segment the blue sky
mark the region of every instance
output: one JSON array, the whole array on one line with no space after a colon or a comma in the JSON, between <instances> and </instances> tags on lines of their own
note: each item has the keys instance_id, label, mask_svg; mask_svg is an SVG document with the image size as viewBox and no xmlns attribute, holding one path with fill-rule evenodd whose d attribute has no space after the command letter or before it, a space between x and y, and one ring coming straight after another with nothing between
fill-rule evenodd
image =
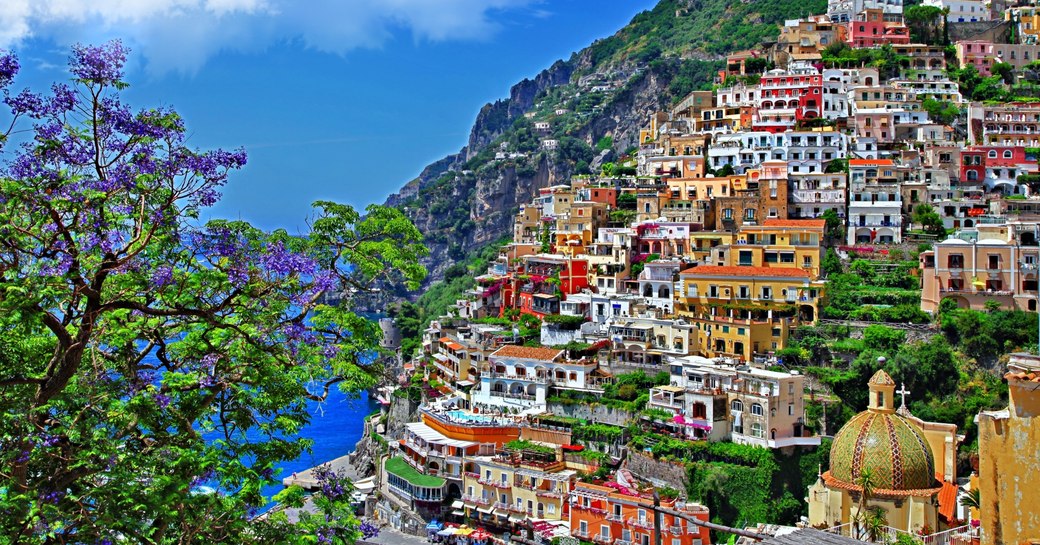
<instances>
[{"instance_id":1,"label":"blue sky","mask_svg":"<svg viewBox=\"0 0 1040 545\"><path fill-rule=\"evenodd\" d=\"M312 200L329 199L361 207L383 200L429 163L463 147L477 112L484 103L508 96L509 87L601 37L609 36L654 1L640 0L91 0L87 9L78 0L3 0L0 4L0 48L16 50L24 68L15 86L42 89L51 81L67 79L68 44L120 38L134 50L128 68L128 99L136 106L173 105L186 119L194 147L244 147L250 155L249 165L231 179L213 216L245 219L261 227L304 231Z\"/></svg>"}]
</instances>

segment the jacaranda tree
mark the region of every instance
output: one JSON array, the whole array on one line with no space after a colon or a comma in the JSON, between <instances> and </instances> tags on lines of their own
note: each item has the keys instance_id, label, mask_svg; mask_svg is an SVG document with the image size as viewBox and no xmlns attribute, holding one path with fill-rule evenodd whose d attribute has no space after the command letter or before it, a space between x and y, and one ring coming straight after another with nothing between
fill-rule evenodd
<instances>
[{"instance_id":1,"label":"jacaranda tree","mask_svg":"<svg viewBox=\"0 0 1040 545\"><path fill-rule=\"evenodd\" d=\"M201 211L216 202L229 173L246 164L244 151L198 151L187 146L184 120L170 108L133 109L120 99L127 50L117 41L99 47L79 46L71 50L71 84L56 83L45 93L10 90L19 65L15 55L0 52L0 82L10 114L0 178L0 534L4 543L80 543L351 542L363 534L357 519L335 512L344 495L343 478L327 474L308 525L289 526L282 517L250 521L265 501L260 489L274 481L277 463L298 457L310 445L297 434L309 420L308 401L322 399L332 387L354 392L373 384L378 373L368 361L379 341L379 327L341 306L324 304L326 294L355 294L386 278L415 285L426 275L417 258L427 253L418 230L396 209L373 206L363 215L348 206L318 201L309 233L264 232L242 221L198 221Z\"/></svg>"}]
</instances>

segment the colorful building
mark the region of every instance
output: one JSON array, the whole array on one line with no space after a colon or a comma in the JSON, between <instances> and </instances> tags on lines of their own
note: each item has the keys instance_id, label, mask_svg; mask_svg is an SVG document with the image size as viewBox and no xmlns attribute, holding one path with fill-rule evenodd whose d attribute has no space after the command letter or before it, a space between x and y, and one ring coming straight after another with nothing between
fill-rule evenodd
<instances>
[{"instance_id":1,"label":"colorful building","mask_svg":"<svg viewBox=\"0 0 1040 545\"><path fill-rule=\"evenodd\" d=\"M611 481L604 485L580 482L574 485L570 515L571 535L578 539L604 545L650 545L655 543L655 516L660 516L661 542L671 545L709 545L711 541L709 530L689 520L709 521L709 512L706 507L672 498L660 498L660 506L666 509L679 512L681 517L670 513L655 514L652 493L635 490Z\"/></svg>"}]
</instances>

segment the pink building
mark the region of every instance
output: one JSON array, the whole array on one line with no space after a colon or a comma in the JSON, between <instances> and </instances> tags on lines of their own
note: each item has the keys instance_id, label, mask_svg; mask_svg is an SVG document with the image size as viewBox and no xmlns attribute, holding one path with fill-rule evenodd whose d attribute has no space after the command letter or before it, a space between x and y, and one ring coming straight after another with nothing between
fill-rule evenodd
<instances>
[{"instance_id":1,"label":"pink building","mask_svg":"<svg viewBox=\"0 0 1040 545\"><path fill-rule=\"evenodd\" d=\"M867 9L857 15L855 19L849 22L846 40L849 45L856 48L866 48L878 46L885 44L899 45L911 43L909 29L901 22L886 21L882 9Z\"/></svg>"},{"instance_id":2,"label":"pink building","mask_svg":"<svg viewBox=\"0 0 1040 545\"><path fill-rule=\"evenodd\" d=\"M959 62L962 67L970 65L975 66L980 75L987 77L991 75L990 67L993 61L994 55L992 42L979 40L973 40L969 41L958 41L955 45L956 55Z\"/></svg>"}]
</instances>

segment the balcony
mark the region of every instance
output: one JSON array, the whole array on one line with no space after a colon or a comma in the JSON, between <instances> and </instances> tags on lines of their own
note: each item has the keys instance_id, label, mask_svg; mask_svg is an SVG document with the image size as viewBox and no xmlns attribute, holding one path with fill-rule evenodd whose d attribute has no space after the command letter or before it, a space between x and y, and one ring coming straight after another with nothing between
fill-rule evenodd
<instances>
[{"instance_id":1,"label":"balcony","mask_svg":"<svg viewBox=\"0 0 1040 545\"><path fill-rule=\"evenodd\" d=\"M486 506L491 505L490 499L479 496L463 495L461 498L464 502L482 506Z\"/></svg>"},{"instance_id":2,"label":"balcony","mask_svg":"<svg viewBox=\"0 0 1040 545\"><path fill-rule=\"evenodd\" d=\"M608 521L622 523L624 522L624 518L622 515L616 514L611 514L606 517Z\"/></svg>"},{"instance_id":3,"label":"balcony","mask_svg":"<svg viewBox=\"0 0 1040 545\"><path fill-rule=\"evenodd\" d=\"M628 519L628 525L633 526L640 528L647 529L653 529L654 525L653 521L650 519L642 519L633 517Z\"/></svg>"},{"instance_id":4,"label":"balcony","mask_svg":"<svg viewBox=\"0 0 1040 545\"><path fill-rule=\"evenodd\" d=\"M606 545L610 545L613 541L609 535L598 534L593 537L593 542L600 543Z\"/></svg>"}]
</instances>

